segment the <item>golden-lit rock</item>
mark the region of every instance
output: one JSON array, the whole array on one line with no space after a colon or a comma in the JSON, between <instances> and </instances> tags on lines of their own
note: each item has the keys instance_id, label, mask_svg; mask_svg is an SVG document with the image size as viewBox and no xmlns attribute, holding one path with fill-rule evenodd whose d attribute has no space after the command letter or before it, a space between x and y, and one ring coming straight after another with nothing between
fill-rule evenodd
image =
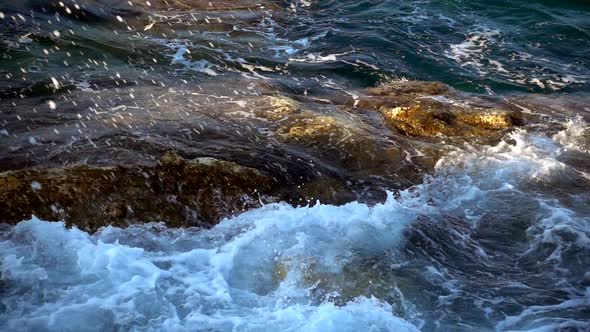
<instances>
[{"instance_id":1,"label":"golden-lit rock","mask_svg":"<svg viewBox=\"0 0 590 332\"><path fill-rule=\"evenodd\" d=\"M381 111L388 125L405 135L417 137L452 136L463 136L467 137L493 135L495 131L503 130L523 124L522 115L516 111L504 111L471 106L463 101L463 96L459 95L446 85L439 82L407 81L399 81L390 83L377 87L363 90L356 107ZM462 101L458 104L454 97Z\"/></svg>"},{"instance_id":2,"label":"golden-lit rock","mask_svg":"<svg viewBox=\"0 0 590 332\"><path fill-rule=\"evenodd\" d=\"M521 125L523 121L522 114L516 112L512 112L492 110L475 110L471 111L459 112L456 115L458 121L459 121L472 126L484 129L499 130L507 129L514 126Z\"/></svg>"},{"instance_id":3,"label":"golden-lit rock","mask_svg":"<svg viewBox=\"0 0 590 332\"><path fill-rule=\"evenodd\" d=\"M468 137L492 135L494 131L505 130L521 124L522 120L519 113L493 110L475 109L471 110L467 109L458 109L449 107L437 108L430 108L417 104L408 107L382 108L381 111L388 124L407 136L423 137L446 136L463 136Z\"/></svg>"},{"instance_id":4,"label":"golden-lit rock","mask_svg":"<svg viewBox=\"0 0 590 332\"><path fill-rule=\"evenodd\" d=\"M436 113L432 111L424 109L418 106L412 107L396 107L392 109L384 109L382 113L389 124L394 127L402 133L409 136L430 137L435 136L440 134L445 135L456 135L457 131L450 126L453 116L443 116L443 113Z\"/></svg>"},{"instance_id":5,"label":"golden-lit rock","mask_svg":"<svg viewBox=\"0 0 590 332\"><path fill-rule=\"evenodd\" d=\"M448 93L451 90L448 86L440 82L416 81L397 81L395 82L391 82L377 87L366 89L366 93L370 95L391 97L389 96L426 95L440 95Z\"/></svg>"},{"instance_id":6,"label":"golden-lit rock","mask_svg":"<svg viewBox=\"0 0 590 332\"><path fill-rule=\"evenodd\" d=\"M290 120L290 122L278 129L279 136L286 142L301 144L321 155L323 160L332 161L350 171L368 174L391 175L402 166L400 149L380 137L368 132L369 128L364 128L358 125L353 125L342 119L330 116L318 115L308 113Z\"/></svg>"},{"instance_id":7,"label":"golden-lit rock","mask_svg":"<svg viewBox=\"0 0 590 332\"><path fill-rule=\"evenodd\" d=\"M339 123L334 117L320 116L315 117L308 117L302 118L291 126L282 128L281 132L286 138L299 141L314 140L323 143L339 143L339 138L351 135L350 129L345 124Z\"/></svg>"}]
</instances>

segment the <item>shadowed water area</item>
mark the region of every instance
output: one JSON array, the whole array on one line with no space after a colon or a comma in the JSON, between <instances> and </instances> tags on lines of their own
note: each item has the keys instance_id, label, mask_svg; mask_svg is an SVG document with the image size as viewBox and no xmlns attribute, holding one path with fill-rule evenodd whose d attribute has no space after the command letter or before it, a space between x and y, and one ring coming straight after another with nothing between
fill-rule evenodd
<instances>
[{"instance_id":1,"label":"shadowed water area","mask_svg":"<svg viewBox=\"0 0 590 332\"><path fill-rule=\"evenodd\" d=\"M585 1L230 1L0 0L0 330L21 331L155 331L588 331L590 324L590 67L590 8Z\"/></svg>"}]
</instances>

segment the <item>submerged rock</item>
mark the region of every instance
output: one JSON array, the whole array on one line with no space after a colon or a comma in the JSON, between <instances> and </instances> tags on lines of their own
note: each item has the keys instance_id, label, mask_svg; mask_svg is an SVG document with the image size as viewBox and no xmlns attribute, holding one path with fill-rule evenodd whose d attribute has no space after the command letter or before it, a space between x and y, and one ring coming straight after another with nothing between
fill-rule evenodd
<instances>
[{"instance_id":1,"label":"submerged rock","mask_svg":"<svg viewBox=\"0 0 590 332\"><path fill-rule=\"evenodd\" d=\"M406 281L396 275L396 271L387 265L385 257L366 257L362 259L345 263L338 269L331 270L324 265L314 256L292 256L290 257L281 257L275 260L272 273L273 282L276 286L290 278L289 282L295 281L301 284L300 286L309 289L313 301L319 303L330 301L340 306L345 304L360 296L380 298L391 303L399 303L398 287L403 286Z\"/></svg>"},{"instance_id":2,"label":"submerged rock","mask_svg":"<svg viewBox=\"0 0 590 332\"><path fill-rule=\"evenodd\" d=\"M3 221L13 223L29 218L34 215L47 220L64 220L70 225L74 224L80 228L92 231L106 225L124 226L129 223L138 222L164 221L167 225L175 227L199 225L205 226L214 225L222 218L273 200L273 195L278 192L275 180L253 169L231 162L208 158L186 160L174 154L167 153L156 166L114 167L100 167L78 166L60 169L46 169L0 172L0 209L4 210Z\"/></svg>"},{"instance_id":3,"label":"submerged rock","mask_svg":"<svg viewBox=\"0 0 590 332\"><path fill-rule=\"evenodd\" d=\"M297 191L303 198L313 204L317 201L324 203L336 204L338 205L347 203L356 199L356 195L352 191L347 185L347 184L337 179L331 178L323 178L300 185Z\"/></svg>"},{"instance_id":4,"label":"submerged rock","mask_svg":"<svg viewBox=\"0 0 590 332\"><path fill-rule=\"evenodd\" d=\"M442 83L438 82L410 81L396 81L380 86L364 90L362 95L356 103L359 108L378 109L385 107L390 107L407 106L415 102L417 97L430 96L439 96L447 94L452 90L448 86Z\"/></svg>"}]
</instances>

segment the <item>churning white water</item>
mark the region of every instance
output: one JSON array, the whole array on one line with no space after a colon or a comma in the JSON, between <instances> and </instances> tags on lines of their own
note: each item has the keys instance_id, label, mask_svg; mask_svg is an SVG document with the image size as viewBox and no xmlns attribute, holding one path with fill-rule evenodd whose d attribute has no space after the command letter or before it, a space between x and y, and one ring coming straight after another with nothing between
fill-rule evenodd
<instances>
[{"instance_id":1,"label":"churning white water","mask_svg":"<svg viewBox=\"0 0 590 332\"><path fill-rule=\"evenodd\" d=\"M93 236L78 230L66 230L62 224L45 222L34 219L20 224L5 234L0 249L2 253L2 276L9 293L4 300L4 326L11 330L102 330L117 329L157 330L164 328L170 330L335 330L416 330L412 325L392 315L390 306L373 299L361 298L342 307L327 303L312 305L308 299L308 290L301 280L305 267L313 262L320 269L336 271L358 251L383 251L400 243L402 227L414 218L415 212L390 198L385 204L370 207L356 203L340 207L318 205L313 207L293 208L285 204L270 205L226 221L211 231L166 230L155 225L134 227L127 229L108 228ZM278 280L277 271L279 264L289 264L293 268L286 271L284 280Z\"/></svg>"},{"instance_id":2,"label":"churning white water","mask_svg":"<svg viewBox=\"0 0 590 332\"><path fill-rule=\"evenodd\" d=\"M294 208L286 204L271 204L227 220L210 230L168 229L156 223L123 229L108 227L93 235L74 229L65 229L63 223L51 223L36 219L0 228L0 331L97 331L114 330L157 331L418 331L454 326L458 329L551 331L560 327L578 329L586 327L582 314L590 311L590 242L589 169L568 164L568 155L588 130L580 119L555 136L517 131L498 145L488 148L465 146L439 161L434 175L425 179L423 184L389 196L385 203L371 206L355 202L342 206L317 205ZM430 256L412 236L422 223L440 224L449 219L462 221L449 239L429 237L442 257ZM464 257L447 254L445 246L475 257L476 263L495 272L480 278L480 289L473 269L462 269ZM396 279L373 278L375 269L398 271L411 267L414 281L397 283ZM550 275L543 283L558 290L554 295L532 286L535 275ZM368 280L364 285L375 285L370 291L359 290L359 279ZM367 269L365 262L377 258L381 262ZM586 150L573 151L588 157Z\"/></svg>"}]
</instances>

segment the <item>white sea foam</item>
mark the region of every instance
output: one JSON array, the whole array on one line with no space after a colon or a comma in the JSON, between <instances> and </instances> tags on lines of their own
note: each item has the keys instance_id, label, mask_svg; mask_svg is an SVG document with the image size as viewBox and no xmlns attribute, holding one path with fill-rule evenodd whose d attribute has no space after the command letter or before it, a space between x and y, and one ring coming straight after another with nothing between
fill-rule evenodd
<instances>
[{"instance_id":1,"label":"white sea foam","mask_svg":"<svg viewBox=\"0 0 590 332\"><path fill-rule=\"evenodd\" d=\"M445 52L446 56L458 62L463 66L471 66L482 75L486 73L485 68L489 64L501 71L505 71L503 66L499 61L485 62L492 47L495 47L501 34L502 33L498 30L486 28L481 28L471 32L462 43L450 45L450 49Z\"/></svg>"},{"instance_id":2,"label":"white sea foam","mask_svg":"<svg viewBox=\"0 0 590 332\"><path fill-rule=\"evenodd\" d=\"M313 53L306 54L304 57L296 58L289 58L289 61L294 62L316 63L333 62L338 61L338 57L342 56L343 55L351 54L353 52L344 52L346 53L332 54L324 55Z\"/></svg>"},{"instance_id":3,"label":"white sea foam","mask_svg":"<svg viewBox=\"0 0 590 332\"><path fill-rule=\"evenodd\" d=\"M180 46L176 49L176 53L172 57L171 65L176 64L180 64L184 65L187 69L195 71L204 73L210 76L216 76L219 74L214 70L217 66L204 59L198 60L189 60L185 58L185 54L189 52L185 46Z\"/></svg>"},{"instance_id":4,"label":"white sea foam","mask_svg":"<svg viewBox=\"0 0 590 332\"><path fill-rule=\"evenodd\" d=\"M77 229L67 230L59 223L48 223L34 219L20 224L3 236L0 248L2 255L2 278L11 292L1 300L8 314L1 314L3 330L101 330L117 328L143 330L232 330L236 331L271 330L343 331L374 330L416 331L415 327L392 314L390 305L374 299L360 298L342 307L329 303L311 305L301 271L307 262L313 262L321 269L337 270L359 251L379 252L399 245L402 226L414 219L415 211L390 197L386 203L370 207L363 204L353 203L340 207L320 205L296 208L283 204L270 205L224 222L211 231L168 231L168 237L139 227L125 230L108 228L93 237ZM298 258L301 264L293 266L283 281L276 280L277 262Z\"/></svg>"},{"instance_id":5,"label":"white sea foam","mask_svg":"<svg viewBox=\"0 0 590 332\"><path fill-rule=\"evenodd\" d=\"M568 120L565 125L565 130L559 132L552 138L558 142L567 149L577 150L586 153L590 153L590 125L582 117L578 115L573 119Z\"/></svg>"}]
</instances>

